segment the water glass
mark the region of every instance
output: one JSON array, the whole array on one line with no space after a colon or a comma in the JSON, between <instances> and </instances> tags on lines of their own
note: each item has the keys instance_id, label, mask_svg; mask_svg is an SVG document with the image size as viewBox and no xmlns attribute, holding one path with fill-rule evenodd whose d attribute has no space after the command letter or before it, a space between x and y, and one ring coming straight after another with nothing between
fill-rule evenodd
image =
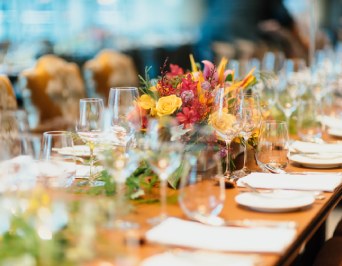
<instances>
[{"instance_id":1,"label":"water glass","mask_svg":"<svg viewBox=\"0 0 342 266\"><path fill-rule=\"evenodd\" d=\"M256 158L258 166L265 172L275 172L280 171L286 168L288 164L289 146L289 137L288 132L287 123L283 121L264 121L261 125L258 145L256 154Z\"/></svg>"},{"instance_id":2,"label":"water glass","mask_svg":"<svg viewBox=\"0 0 342 266\"><path fill-rule=\"evenodd\" d=\"M62 151L67 150L73 150L73 139L71 133L66 131L48 131L43 134L43 152L41 160L39 164L40 176L39 180L44 186L51 187L67 187L71 185L75 177L76 171L76 164L75 157L73 153L66 153Z\"/></svg>"},{"instance_id":3,"label":"water glass","mask_svg":"<svg viewBox=\"0 0 342 266\"><path fill-rule=\"evenodd\" d=\"M314 142L321 141L322 133L322 126L318 118L319 116L319 111L315 100L306 100L306 101L302 101L298 108L297 129L297 133L300 139L304 141Z\"/></svg>"},{"instance_id":4,"label":"water glass","mask_svg":"<svg viewBox=\"0 0 342 266\"><path fill-rule=\"evenodd\" d=\"M137 100L139 96L138 89L135 87L114 87L116 88L111 88L109 96L108 105L110 113L111 118L110 119L111 124L110 127L111 141L113 145L118 146L123 146L125 147L133 141L135 132L141 130L141 119L140 110L137 104Z\"/></svg>"},{"instance_id":5,"label":"water glass","mask_svg":"<svg viewBox=\"0 0 342 266\"><path fill-rule=\"evenodd\" d=\"M188 151L183 162L178 200L181 208L188 218L205 223L209 222L213 217L217 217L223 209L225 198L225 179L222 173L222 168L220 150L216 143L212 142L205 143L203 142L192 147L192 151Z\"/></svg>"},{"instance_id":6,"label":"water glass","mask_svg":"<svg viewBox=\"0 0 342 266\"><path fill-rule=\"evenodd\" d=\"M0 192L23 191L32 189L36 183L36 178L38 174L35 160L39 158L41 140L39 136L26 134L4 139L6 138L0 138Z\"/></svg>"}]
</instances>

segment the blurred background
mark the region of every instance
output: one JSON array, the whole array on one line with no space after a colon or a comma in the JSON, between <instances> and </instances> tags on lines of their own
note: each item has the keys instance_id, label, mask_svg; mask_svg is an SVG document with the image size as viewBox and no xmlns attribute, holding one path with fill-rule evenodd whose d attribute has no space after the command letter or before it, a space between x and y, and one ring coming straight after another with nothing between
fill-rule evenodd
<instances>
[{"instance_id":1,"label":"blurred background","mask_svg":"<svg viewBox=\"0 0 342 266\"><path fill-rule=\"evenodd\" d=\"M194 53L196 61L200 61L204 59L217 59L222 56L236 59L254 57L261 58L266 51L272 49L284 50L287 56L307 56L309 36L310 14L310 0L285 0L284 5L295 22L304 47L299 53L292 53L297 49L288 33L276 24L271 22L258 25L258 30L262 28L263 33L252 39L244 36L254 36L254 29L242 28L245 34L228 39L210 40L210 54L201 53L206 50L201 45L204 36L214 30L209 25L222 22L221 17L231 16L232 6L242 14L236 13L235 21L239 25L248 19L249 14L243 15L245 11L243 5L251 5L254 1L221 1L224 6L213 11L213 7L217 1L195 0L45 0L33 0L29 1L19 0L0 0L0 73L8 75L14 84L16 77L22 70L34 65L37 58L45 54L54 54L64 59L77 63L81 68L86 61L92 58L101 50L107 48L127 54L132 57L138 73L143 74L145 66L153 66L149 74L153 77L159 73L159 68L167 57L171 63L178 64L186 69L190 67L188 53ZM318 30L317 35L317 48L328 46L335 46L342 40L341 25L342 0L319 0L317 5L316 14ZM276 1L260 1L256 5L264 5L263 10ZM264 20L270 22L268 17ZM254 14L260 12L256 10Z\"/></svg>"}]
</instances>

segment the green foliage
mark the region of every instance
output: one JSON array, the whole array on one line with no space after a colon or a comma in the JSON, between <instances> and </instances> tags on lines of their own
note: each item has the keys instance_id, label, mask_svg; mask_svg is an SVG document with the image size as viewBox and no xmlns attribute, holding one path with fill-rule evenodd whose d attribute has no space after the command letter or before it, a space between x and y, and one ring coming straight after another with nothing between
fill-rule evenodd
<instances>
[{"instance_id":1,"label":"green foliage","mask_svg":"<svg viewBox=\"0 0 342 266\"><path fill-rule=\"evenodd\" d=\"M144 75L145 77L140 76L142 75L138 75L141 86L140 85L139 89L141 93L141 94L145 94L149 95L153 98L156 98L155 94L149 89L153 86L153 84L151 80L149 75L149 71L150 71L152 67L150 65L149 67L145 67L145 71Z\"/></svg>"}]
</instances>

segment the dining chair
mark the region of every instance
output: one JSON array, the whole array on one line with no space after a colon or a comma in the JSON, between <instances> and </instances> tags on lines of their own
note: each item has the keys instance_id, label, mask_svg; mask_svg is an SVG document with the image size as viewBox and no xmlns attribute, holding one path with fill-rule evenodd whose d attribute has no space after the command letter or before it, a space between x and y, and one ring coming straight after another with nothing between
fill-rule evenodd
<instances>
[{"instance_id":1,"label":"dining chair","mask_svg":"<svg viewBox=\"0 0 342 266\"><path fill-rule=\"evenodd\" d=\"M103 98L107 102L108 100L109 92L111 87L120 87L133 86L133 87L138 85L138 76L135 65L131 57L123 53L108 49L104 49L99 52L94 58L86 62L83 69L86 86L87 93L88 97L99 97Z\"/></svg>"},{"instance_id":2,"label":"dining chair","mask_svg":"<svg viewBox=\"0 0 342 266\"><path fill-rule=\"evenodd\" d=\"M42 124L47 123L51 125L51 121L58 119L59 123L63 120L71 123L76 121L78 113L78 105L79 99L85 97L85 93L84 84L80 70L77 64L65 60L55 55L44 55L38 59L35 65L32 69L27 69L21 72L19 76L19 82L23 97L23 104L25 109L29 111L32 107L36 108L39 115L39 119Z\"/></svg>"},{"instance_id":3,"label":"dining chair","mask_svg":"<svg viewBox=\"0 0 342 266\"><path fill-rule=\"evenodd\" d=\"M17 103L15 93L10 80L9 79L6 75L0 75L0 110L13 110L17 109Z\"/></svg>"}]
</instances>

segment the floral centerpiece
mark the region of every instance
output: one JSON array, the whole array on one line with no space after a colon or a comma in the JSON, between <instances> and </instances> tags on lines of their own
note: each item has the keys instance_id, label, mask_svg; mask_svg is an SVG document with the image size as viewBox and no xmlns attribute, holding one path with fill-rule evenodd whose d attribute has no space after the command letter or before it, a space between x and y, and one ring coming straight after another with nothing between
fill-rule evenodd
<instances>
[{"instance_id":1,"label":"floral centerpiece","mask_svg":"<svg viewBox=\"0 0 342 266\"><path fill-rule=\"evenodd\" d=\"M203 65L203 70L200 69L200 65L196 64L192 55L190 55L192 70L187 72L177 65L170 64L170 69L166 70L166 62L161 69L161 76L157 79L150 81L147 68L145 78L140 77L143 86L140 88L141 94L138 100L138 104L141 110L143 123L143 130L146 129L148 118L162 118L171 116L177 120L178 124L175 135L179 139L186 139L186 141L195 141L191 138L196 138L195 129L201 125L209 125L216 130L221 131L231 126L235 118L231 115L227 114L223 116L219 115L215 108L215 98L218 90L224 88L225 94L229 95L226 105L228 106L234 103L237 93L255 84L256 80L252 70L241 80L235 80L234 70L226 69L228 60L223 58L217 67L211 62L206 60L202 61ZM168 181L172 187L176 187L180 176L172 178ZM222 157L226 156L228 152L225 145L222 145Z\"/></svg>"},{"instance_id":2,"label":"floral centerpiece","mask_svg":"<svg viewBox=\"0 0 342 266\"><path fill-rule=\"evenodd\" d=\"M196 63L192 55L190 55L191 67L192 71L186 71L177 65L170 64L168 70L166 61L161 68L161 75L156 79L150 79L148 74L149 68L145 69L145 77L139 76L141 81L140 94L137 102L142 118L142 133L146 131L149 118L165 118L170 117L175 118L178 124L174 132L178 139L189 141L194 141L196 137L196 132L197 126L209 125L214 129L220 130L225 127L230 127L233 117L218 116L215 110L215 97L218 90L224 88L225 92L229 95L228 102L234 102L239 91L247 89L257 82L252 70L241 80L235 79L234 71L226 68L228 60L223 58L218 66L207 60L202 61L203 67ZM126 192L132 198L140 198L155 185L159 181L157 177L146 162L142 162L140 166L126 181ZM110 195L116 192L108 172L101 175L102 180L109 184L104 194ZM178 186L179 176L176 171L168 180L170 185L174 188ZM228 152L223 140L218 140L222 142L222 157L225 158ZM92 190L96 193L104 193L101 189L98 192L96 188Z\"/></svg>"},{"instance_id":3,"label":"floral centerpiece","mask_svg":"<svg viewBox=\"0 0 342 266\"><path fill-rule=\"evenodd\" d=\"M192 71L186 72L178 65L170 64L170 71L165 70L166 64L162 67L161 76L156 80L151 81L146 73L145 79L140 77L143 85L140 89L142 93L138 101L139 106L141 107L143 120L143 128L146 127L146 122L148 117L176 116L180 126L183 125L183 129L188 129L197 124L211 124L214 126L221 126L226 121L217 121L212 113L214 98L217 89L224 87L227 92L231 94L232 101L239 90L244 89L256 83L256 80L253 74L253 70L247 74L245 78L241 80L234 80L234 71L226 68L228 60L223 58L217 68L212 62L206 60L202 61L205 67L201 71L191 55L190 56Z\"/></svg>"}]
</instances>

